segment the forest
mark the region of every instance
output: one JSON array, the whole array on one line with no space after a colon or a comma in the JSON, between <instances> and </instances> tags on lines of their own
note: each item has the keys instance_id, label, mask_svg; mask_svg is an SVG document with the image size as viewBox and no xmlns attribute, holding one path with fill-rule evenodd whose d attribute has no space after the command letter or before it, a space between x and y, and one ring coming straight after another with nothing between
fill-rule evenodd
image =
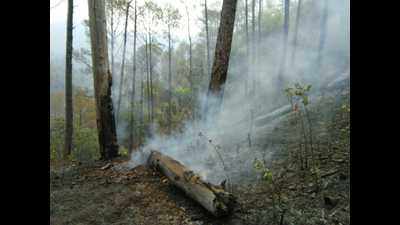
<instances>
[{"instance_id":1,"label":"forest","mask_svg":"<svg viewBox=\"0 0 400 225\"><path fill-rule=\"evenodd\" d=\"M50 0L50 147L50 224L243 224L300 225L312 224L341 225L350 224L350 0L59 0Z\"/></svg>"}]
</instances>

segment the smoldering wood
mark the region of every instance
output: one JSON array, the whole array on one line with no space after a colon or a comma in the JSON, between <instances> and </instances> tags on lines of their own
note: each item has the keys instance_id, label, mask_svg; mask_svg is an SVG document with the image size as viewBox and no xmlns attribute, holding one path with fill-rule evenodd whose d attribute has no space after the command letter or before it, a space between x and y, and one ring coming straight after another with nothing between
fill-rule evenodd
<instances>
[{"instance_id":1,"label":"smoldering wood","mask_svg":"<svg viewBox=\"0 0 400 225\"><path fill-rule=\"evenodd\" d=\"M166 176L172 184L182 190L191 198L201 205L208 211L217 217L230 214L236 204L235 197L230 193L224 190L223 186L219 185L216 185L203 181L200 176L194 173L194 172L184 165L170 157L163 154L157 151L152 151L148 160L148 164Z\"/></svg>"}]
</instances>

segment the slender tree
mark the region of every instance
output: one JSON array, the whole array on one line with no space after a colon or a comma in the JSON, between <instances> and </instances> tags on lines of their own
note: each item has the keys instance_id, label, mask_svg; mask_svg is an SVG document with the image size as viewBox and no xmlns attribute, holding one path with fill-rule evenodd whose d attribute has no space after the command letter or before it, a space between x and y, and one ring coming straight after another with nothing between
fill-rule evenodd
<instances>
[{"instance_id":1,"label":"slender tree","mask_svg":"<svg viewBox=\"0 0 400 225\"><path fill-rule=\"evenodd\" d=\"M251 78L252 84L251 91L253 98L255 94L255 78L256 70L255 72L256 56L256 38L255 25L256 21L255 10L256 1L254 0L252 0L252 4L251 8L252 12L252 25L251 44L251 62L252 62L250 67L251 69L251 74L252 80Z\"/></svg>"},{"instance_id":2,"label":"slender tree","mask_svg":"<svg viewBox=\"0 0 400 225\"><path fill-rule=\"evenodd\" d=\"M135 127L134 114L134 106L135 98L136 78L136 51L137 31L137 0L135 0L134 11L134 34L133 55L133 71L132 88L130 102L130 120L129 125L130 123L129 136L129 144L128 149L129 153L131 153L133 149L134 141L134 130L136 126Z\"/></svg>"},{"instance_id":3,"label":"slender tree","mask_svg":"<svg viewBox=\"0 0 400 225\"><path fill-rule=\"evenodd\" d=\"M65 78L65 135L64 158L66 159L71 153L72 146L73 124L73 103L72 94L73 96L72 89L72 63L73 41L73 0L68 0L67 30L66 49L66 55Z\"/></svg>"},{"instance_id":4,"label":"slender tree","mask_svg":"<svg viewBox=\"0 0 400 225\"><path fill-rule=\"evenodd\" d=\"M115 38L114 21L114 9L113 0L109 1L108 0L111 13L110 22L111 29L110 34L111 38L111 71L114 76L115 72L114 55Z\"/></svg>"},{"instance_id":5,"label":"slender tree","mask_svg":"<svg viewBox=\"0 0 400 225\"><path fill-rule=\"evenodd\" d=\"M255 13L255 0L252 0L251 10L252 16L252 42L256 41L255 40L255 20L256 22ZM255 46L253 42L252 45L253 46Z\"/></svg>"},{"instance_id":6,"label":"slender tree","mask_svg":"<svg viewBox=\"0 0 400 225\"><path fill-rule=\"evenodd\" d=\"M262 11L262 0L259 0L258 7L258 41L260 44L262 33L261 27Z\"/></svg>"},{"instance_id":7,"label":"slender tree","mask_svg":"<svg viewBox=\"0 0 400 225\"><path fill-rule=\"evenodd\" d=\"M114 75L116 74L115 67L115 41L118 35L117 32L117 28L119 25L120 20L119 19L119 15L120 1L112 0L106 0L106 9L110 16L106 19L109 19L110 27L109 31L111 52L110 56L111 60L111 66L110 64L111 69L111 73ZM115 87L113 87L113 94L117 93ZM116 98L118 96L113 96L113 98L115 97ZM117 20L114 20L116 16Z\"/></svg>"},{"instance_id":8,"label":"slender tree","mask_svg":"<svg viewBox=\"0 0 400 225\"><path fill-rule=\"evenodd\" d=\"M301 13L301 6L302 0L298 0L297 10L296 17L295 26L294 35L293 48L291 58L291 67L293 67L295 62L296 50L297 50L298 32L299 24Z\"/></svg>"},{"instance_id":9,"label":"slender tree","mask_svg":"<svg viewBox=\"0 0 400 225\"><path fill-rule=\"evenodd\" d=\"M139 145L141 145L145 142L143 140L144 122L144 80L142 76L141 78L140 95L140 103L139 101L140 107L140 116L139 114L140 122L140 132L139 138L140 136ZM142 74L144 74L143 72Z\"/></svg>"},{"instance_id":10,"label":"slender tree","mask_svg":"<svg viewBox=\"0 0 400 225\"><path fill-rule=\"evenodd\" d=\"M154 121L154 102L153 85L153 72L152 55L152 51L153 45L151 32L149 32L149 75L150 87L149 85L150 91L150 103L151 109L150 107L150 112L151 118L150 116L150 120L152 124Z\"/></svg>"},{"instance_id":11,"label":"slender tree","mask_svg":"<svg viewBox=\"0 0 400 225\"><path fill-rule=\"evenodd\" d=\"M122 59L120 75L119 90L117 105L116 118L116 124L118 128L118 124L120 115L120 110L122 94L123 85L124 81L125 61L126 49L127 36L127 32L129 13L129 8L131 1L128 1L126 5L125 22L124 31L123 48Z\"/></svg>"},{"instance_id":12,"label":"slender tree","mask_svg":"<svg viewBox=\"0 0 400 225\"><path fill-rule=\"evenodd\" d=\"M187 4L185 4L186 13L187 19L187 30L189 45L189 72L188 76L191 90L191 102L194 107L194 92L195 94L194 88L194 84L192 72L192 41L190 29L190 17L189 10ZM192 120L195 120L195 111L193 106L192 109Z\"/></svg>"},{"instance_id":13,"label":"slender tree","mask_svg":"<svg viewBox=\"0 0 400 225\"><path fill-rule=\"evenodd\" d=\"M321 65L322 59L322 54L324 47L326 39L327 24L328 10L328 0L324 0L323 2L324 4L322 17L320 27L320 36L318 49L317 66L317 71L319 70Z\"/></svg>"},{"instance_id":14,"label":"slender tree","mask_svg":"<svg viewBox=\"0 0 400 225\"><path fill-rule=\"evenodd\" d=\"M207 74L208 76L211 72L210 57L210 44L209 37L208 20L208 15L207 0L204 0L204 4L205 18L205 23L206 37L206 41L207 63Z\"/></svg>"},{"instance_id":15,"label":"slender tree","mask_svg":"<svg viewBox=\"0 0 400 225\"><path fill-rule=\"evenodd\" d=\"M229 63L230 54L234 27L235 16L237 4L237 0L223 0L219 29L218 33L214 59L212 70L211 77L208 90L208 95L206 109L206 115L210 113L214 114L218 112L222 102L224 89L223 88L226 81ZM212 112L209 110L213 110Z\"/></svg>"},{"instance_id":16,"label":"slender tree","mask_svg":"<svg viewBox=\"0 0 400 225\"><path fill-rule=\"evenodd\" d=\"M172 5L168 4L165 9L167 27L168 45L168 111L167 115L168 121L168 133L171 133L172 125L172 73L171 62L172 58L171 33L171 29L173 29L178 26L178 21L181 17L178 10L172 7Z\"/></svg>"},{"instance_id":17,"label":"slender tree","mask_svg":"<svg viewBox=\"0 0 400 225\"><path fill-rule=\"evenodd\" d=\"M249 48L250 48L249 44L249 40L248 23L248 0L245 0L245 24L246 42L246 61L245 70L246 78L245 85L245 89L246 97L249 93L249 88L250 90L249 83L249 72L250 52Z\"/></svg>"},{"instance_id":18,"label":"slender tree","mask_svg":"<svg viewBox=\"0 0 400 225\"><path fill-rule=\"evenodd\" d=\"M283 35L283 44L282 42L283 47L281 61L279 69L278 78L278 87L282 87L283 85L283 76L285 69L286 62L287 46L288 37L289 25L289 16L290 0L284 0L284 16Z\"/></svg>"},{"instance_id":19,"label":"slender tree","mask_svg":"<svg viewBox=\"0 0 400 225\"><path fill-rule=\"evenodd\" d=\"M105 4L104 0L88 0L89 17L92 58L92 64L94 80L94 84L96 107L96 118L101 159L108 160L118 156L118 147L117 140L111 95L112 79L112 75L109 70L108 54L107 47L106 19L105 16Z\"/></svg>"},{"instance_id":20,"label":"slender tree","mask_svg":"<svg viewBox=\"0 0 400 225\"><path fill-rule=\"evenodd\" d=\"M259 58L259 56L258 55L260 51L256 48L255 25L255 1L253 0L252 3L252 17L253 15L252 24L252 56L253 60L252 60L257 66ZM250 122L249 126L248 139L249 147L251 147L251 138L253 129L254 121L254 105L250 105ZM261 12L262 4L261 0L259 0L258 5L258 31L257 42L260 43L261 39ZM256 75L258 71L257 72L255 68L253 68L252 73L253 74L252 78L252 96L255 97L256 91Z\"/></svg>"},{"instance_id":21,"label":"slender tree","mask_svg":"<svg viewBox=\"0 0 400 225\"><path fill-rule=\"evenodd\" d=\"M154 46L153 41L153 28L157 25L159 20L161 16L161 10L159 6L153 2L151 1L146 1L145 4L145 14L144 18L145 20L148 39L147 41L148 49L148 83L147 87L148 89L147 93L148 91L149 120L152 124L154 120L154 104L153 81L153 68L152 51Z\"/></svg>"},{"instance_id":22,"label":"slender tree","mask_svg":"<svg viewBox=\"0 0 400 225\"><path fill-rule=\"evenodd\" d=\"M171 62L171 39L171 27L168 23L168 133L171 134L172 124L172 81Z\"/></svg>"},{"instance_id":23,"label":"slender tree","mask_svg":"<svg viewBox=\"0 0 400 225\"><path fill-rule=\"evenodd\" d=\"M147 34L145 41L145 48L146 66L146 94L147 100L146 98L147 104L147 109L148 121L151 121L151 110L150 87L150 74L149 57L149 47L148 40L148 36Z\"/></svg>"}]
</instances>

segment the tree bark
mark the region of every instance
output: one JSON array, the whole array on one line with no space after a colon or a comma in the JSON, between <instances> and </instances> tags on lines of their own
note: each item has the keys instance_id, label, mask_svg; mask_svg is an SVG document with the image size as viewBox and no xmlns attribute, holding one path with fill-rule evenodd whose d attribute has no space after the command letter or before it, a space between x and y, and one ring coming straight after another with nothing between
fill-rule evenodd
<instances>
[{"instance_id":1,"label":"tree bark","mask_svg":"<svg viewBox=\"0 0 400 225\"><path fill-rule=\"evenodd\" d=\"M118 147L113 110L113 106L111 97L112 75L109 70L109 64L108 59L106 27L105 8L104 0L88 0L90 32L91 43L94 84L96 107L96 118L100 151L101 159L108 160L118 156Z\"/></svg>"},{"instance_id":2,"label":"tree bark","mask_svg":"<svg viewBox=\"0 0 400 225\"><path fill-rule=\"evenodd\" d=\"M246 78L245 85L245 92L246 96L248 96L250 88L249 85L249 65L250 57L249 45L249 41L248 22L248 0L245 0L245 24L246 42L246 55L245 74L245 80Z\"/></svg>"},{"instance_id":3,"label":"tree bark","mask_svg":"<svg viewBox=\"0 0 400 225\"><path fill-rule=\"evenodd\" d=\"M297 49L298 31L300 18L301 10L301 6L302 0L299 0L298 3L296 17L294 38L293 45L293 49L291 59L291 67L293 67L295 62L296 51Z\"/></svg>"},{"instance_id":4,"label":"tree bark","mask_svg":"<svg viewBox=\"0 0 400 225\"><path fill-rule=\"evenodd\" d=\"M111 71L113 75L115 74L114 59L114 51L115 39L114 22L114 13L113 1L110 1L111 13L111 17L110 19L111 25L110 29L111 27Z\"/></svg>"},{"instance_id":5,"label":"tree bark","mask_svg":"<svg viewBox=\"0 0 400 225\"><path fill-rule=\"evenodd\" d=\"M149 164L158 170L166 176L172 184L184 191L187 195L198 203L215 216L223 216L231 213L236 203L233 195L223 189L223 187L211 184L204 181L196 174L188 168L179 162L168 156L162 154L156 151L153 151L149 157Z\"/></svg>"},{"instance_id":6,"label":"tree bark","mask_svg":"<svg viewBox=\"0 0 400 225\"><path fill-rule=\"evenodd\" d=\"M278 86L279 88L283 87L283 75L285 71L286 60L287 50L287 45L289 26L289 14L290 0L285 0L284 9L284 21L283 32L284 30L283 36L284 34L283 41L283 48L280 66L279 68L278 79Z\"/></svg>"},{"instance_id":7,"label":"tree bark","mask_svg":"<svg viewBox=\"0 0 400 225\"><path fill-rule=\"evenodd\" d=\"M207 112L211 109L216 110L211 113L217 113L222 102L223 96L223 88L226 81L229 63L230 54L233 34L237 0L224 0L223 2L220 22L215 51L215 55L213 64L211 77L209 85L206 109L206 115L211 112Z\"/></svg>"},{"instance_id":8,"label":"tree bark","mask_svg":"<svg viewBox=\"0 0 400 225\"><path fill-rule=\"evenodd\" d=\"M127 34L128 19L129 15L130 2L128 2L126 8L126 14L125 20L124 33L123 48L122 61L120 75L119 91L117 104L116 119L116 126L118 126L118 125L120 114L121 99L124 79L125 61L126 50Z\"/></svg>"},{"instance_id":9,"label":"tree bark","mask_svg":"<svg viewBox=\"0 0 400 225\"><path fill-rule=\"evenodd\" d=\"M261 30L261 26L262 10L262 0L259 0L258 11L258 41L260 44L261 38L261 34L262 34Z\"/></svg>"},{"instance_id":10,"label":"tree bark","mask_svg":"<svg viewBox=\"0 0 400 225\"><path fill-rule=\"evenodd\" d=\"M140 136L139 145L141 146L143 143L143 138L144 120L144 87L144 83L143 78L142 76L141 82L140 105L140 127L139 138Z\"/></svg>"},{"instance_id":11,"label":"tree bark","mask_svg":"<svg viewBox=\"0 0 400 225\"><path fill-rule=\"evenodd\" d=\"M149 34L149 44L150 42L149 49L149 68L150 86L150 92L151 114L151 123L155 122L154 121L154 103L153 86L153 73L152 56L152 40L151 31Z\"/></svg>"},{"instance_id":12,"label":"tree bark","mask_svg":"<svg viewBox=\"0 0 400 225\"><path fill-rule=\"evenodd\" d=\"M172 80L171 61L171 26L172 25L168 24L168 133L171 134L172 122Z\"/></svg>"},{"instance_id":13,"label":"tree bark","mask_svg":"<svg viewBox=\"0 0 400 225\"><path fill-rule=\"evenodd\" d=\"M133 73L132 88L131 97L130 116L130 125L129 144L128 149L129 153L131 153L133 149L134 141L134 129L136 128L135 124L134 115L134 104L135 100L136 80L136 50L137 30L137 1L135 0L134 15L134 38L133 57Z\"/></svg>"},{"instance_id":14,"label":"tree bark","mask_svg":"<svg viewBox=\"0 0 400 225\"><path fill-rule=\"evenodd\" d=\"M150 111L151 113L150 104L150 74L149 76L150 72L149 63L149 58L148 54L149 50L148 51L149 46L147 37L145 40L145 47L146 65L146 89L147 111L148 121L152 120L151 119L151 116Z\"/></svg>"},{"instance_id":15,"label":"tree bark","mask_svg":"<svg viewBox=\"0 0 400 225\"><path fill-rule=\"evenodd\" d=\"M251 45L251 62L252 62L250 66L251 70L250 75L251 73L251 96L254 97L255 95L255 76L256 72L255 70L257 53L256 52L256 39L255 24L256 20L255 11L255 0L252 0L252 26Z\"/></svg>"},{"instance_id":16,"label":"tree bark","mask_svg":"<svg viewBox=\"0 0 400 225\"><path fill-rule=\"evenodd\" d=\"M261 60L261 55L262 51L261 47L263 46L258 46L260 47L255 48L256 52L256 57L255 61L257 66L256 65L257 70L255 74L254 80L254 96L255 96L257 88L260 86L257 81L258 79L258 77L261 73L259 65L259 61ZM261 27L262 11L262 0L259 0L258 3L258 30L257 43L259 44L261 43L262 31Z\"/></svg>"},{"instance_id":17,"label":"tree bark","mask_svg":"<svg viewBox=\"0 0 400 225\"><path fill-rule=\"evenodd\" d=\"M73 41L73 0L68 0L67 30L66 51L65 81L65 133L64 160L71 154L72 145L73 125L73 109L72 76L72 63Z\"/></svg>"},{"instance_id":18,"label":"tree bark","mask_svg":"<svg viewBox=\"0 0 400 225\"><path fill-rule=\"evenodd\" d=\"M186 6L187 20L188 25L187 26L188 37L189 45L189 76L188 74L191 91L191 103L194 107L194 86L192 72L192 42L190 28L190 22L189 11L187 5L184 6ZM192 120L195 120L195 111L193 106L192 109Z\"/></svg>"},{"instance_id":19,"label":"tree bark","mask_svg":"<svg viewBox=\"0 0 400 225\"><path fill-rule=\"evenodd\" d=\"M255 15L255 0L252 0L252 6L251 4L252 10L251 8L252 12L252 41L256 40L255 39L255 18L256 20Z\"/></svg>"},{"instance_id":20,"label":"tree bark","mask_svg":"<svg viewBox=\"0 0 400 225\"><path fill-rule=\"evenodd\" d=\"M207 55L207 75L208 77L211 73L210 51L209 42L209 37L208 20L208 13L207 4L207 0L205 0L205 18L205 22L206 38Z\"/></svg>"},{"instance_id":21,"label":"tree bark","mask_svg":"<svg viewBox=\"0 0 400 225\"><path fill-rule=\"evenodd\" d=\"M324 5L322 17L320 27L320 35L318 51L317 64L317 71L319 70L321 65L322 59L322 54L324 47L326 39L327 24L328 10L328 1L326 0L324 0Z\"/></svg>"}]
</instances>

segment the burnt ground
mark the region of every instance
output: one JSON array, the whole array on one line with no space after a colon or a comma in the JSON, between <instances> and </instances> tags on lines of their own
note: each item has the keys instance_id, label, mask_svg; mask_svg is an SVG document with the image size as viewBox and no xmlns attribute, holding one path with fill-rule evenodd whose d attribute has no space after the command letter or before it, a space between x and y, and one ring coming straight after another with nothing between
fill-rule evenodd
<instances>
[{"instance_id":1,"label":"burnt ground","mask_svg":"<svg viewBox=\"0 0 400 225\"><path fill-rule=\"evenodd\" d=\"M237 207L230 217L222 218L215 218L181 191L170 184L167 179L157 172L144 166L140 166L130 170L123 170L121 166L128 159L119 159L112 162L100 162L84 165L71 165L63 169L53 166L50 173L50 220L52 225L65 224L115 224L133 224L137 225L166 224L210 224L214 225L231 224L239 224L254 225L258 224L285 225L345 225L350 224L350 171L349 111L342 104L348 102L349 95L345 93L346 99L334 107L334 114L325 120L327 129L321 130L315 129L314 133L322 138L316 138L315 143L318 143L313 156L314 167L302 170L298 165L296 145L289 144L271 161L275 162L267 167L273 171L273 182L260 179L249 183L239 182L234 186L233 193L237 198ZM290 120L274 133L291 135L292 125ZM333 103L324 101L319 108L325 108ZM324 114L315 110L315 116ZM109 164L107 169L101 168Z\"/></svg>"},{"instance_id":2,"label":"burnt ground","mask_svg":"<svg viewBox=\"0 0 400 225\"><path fill-rule=\"evenodd\" d=\"M87 167L77 167L65 173L64 178L54 173L51 179L51 224L225 224L226 218L220 220L216 219L206 211L184 195L180 190L170 185L167 179L157 172L143 166L139 166L129 171L122 171L114 170L113 167L102 171L101 167L105 164L100 164ZM116 165L120 162L112 162Z\"/></svg>"},{"instance_id":3,"label":"burnt ground","mask_svg":"<svg viewBox=\"0 0 400 225\"><path fill-rule=\"evenodd\" d=\"M157 172L144 166L139 166L131 170L126 171L116 170L121 161L115 161L109 169L101 169L106 163L99 163L88 166L75 166L71 169L64 172L64 178L58 172L52 172L50 185L51 211L50 218L51 224L154 224L257 224L279 224L282 216L285 224L349 224L349 200L348 191L349 179L345 169L339 163L323 173L329 175L321 181L322 191L316 191L316 185L313 178L290 172L286 172L280 184L281 190L280 203L274 194L278 191L261 182L256 184L236 186L234 192L239 205L231 216L219 219L214 217L174 186L170 185L167 179Z\"/></svg>"}]
</instances>

